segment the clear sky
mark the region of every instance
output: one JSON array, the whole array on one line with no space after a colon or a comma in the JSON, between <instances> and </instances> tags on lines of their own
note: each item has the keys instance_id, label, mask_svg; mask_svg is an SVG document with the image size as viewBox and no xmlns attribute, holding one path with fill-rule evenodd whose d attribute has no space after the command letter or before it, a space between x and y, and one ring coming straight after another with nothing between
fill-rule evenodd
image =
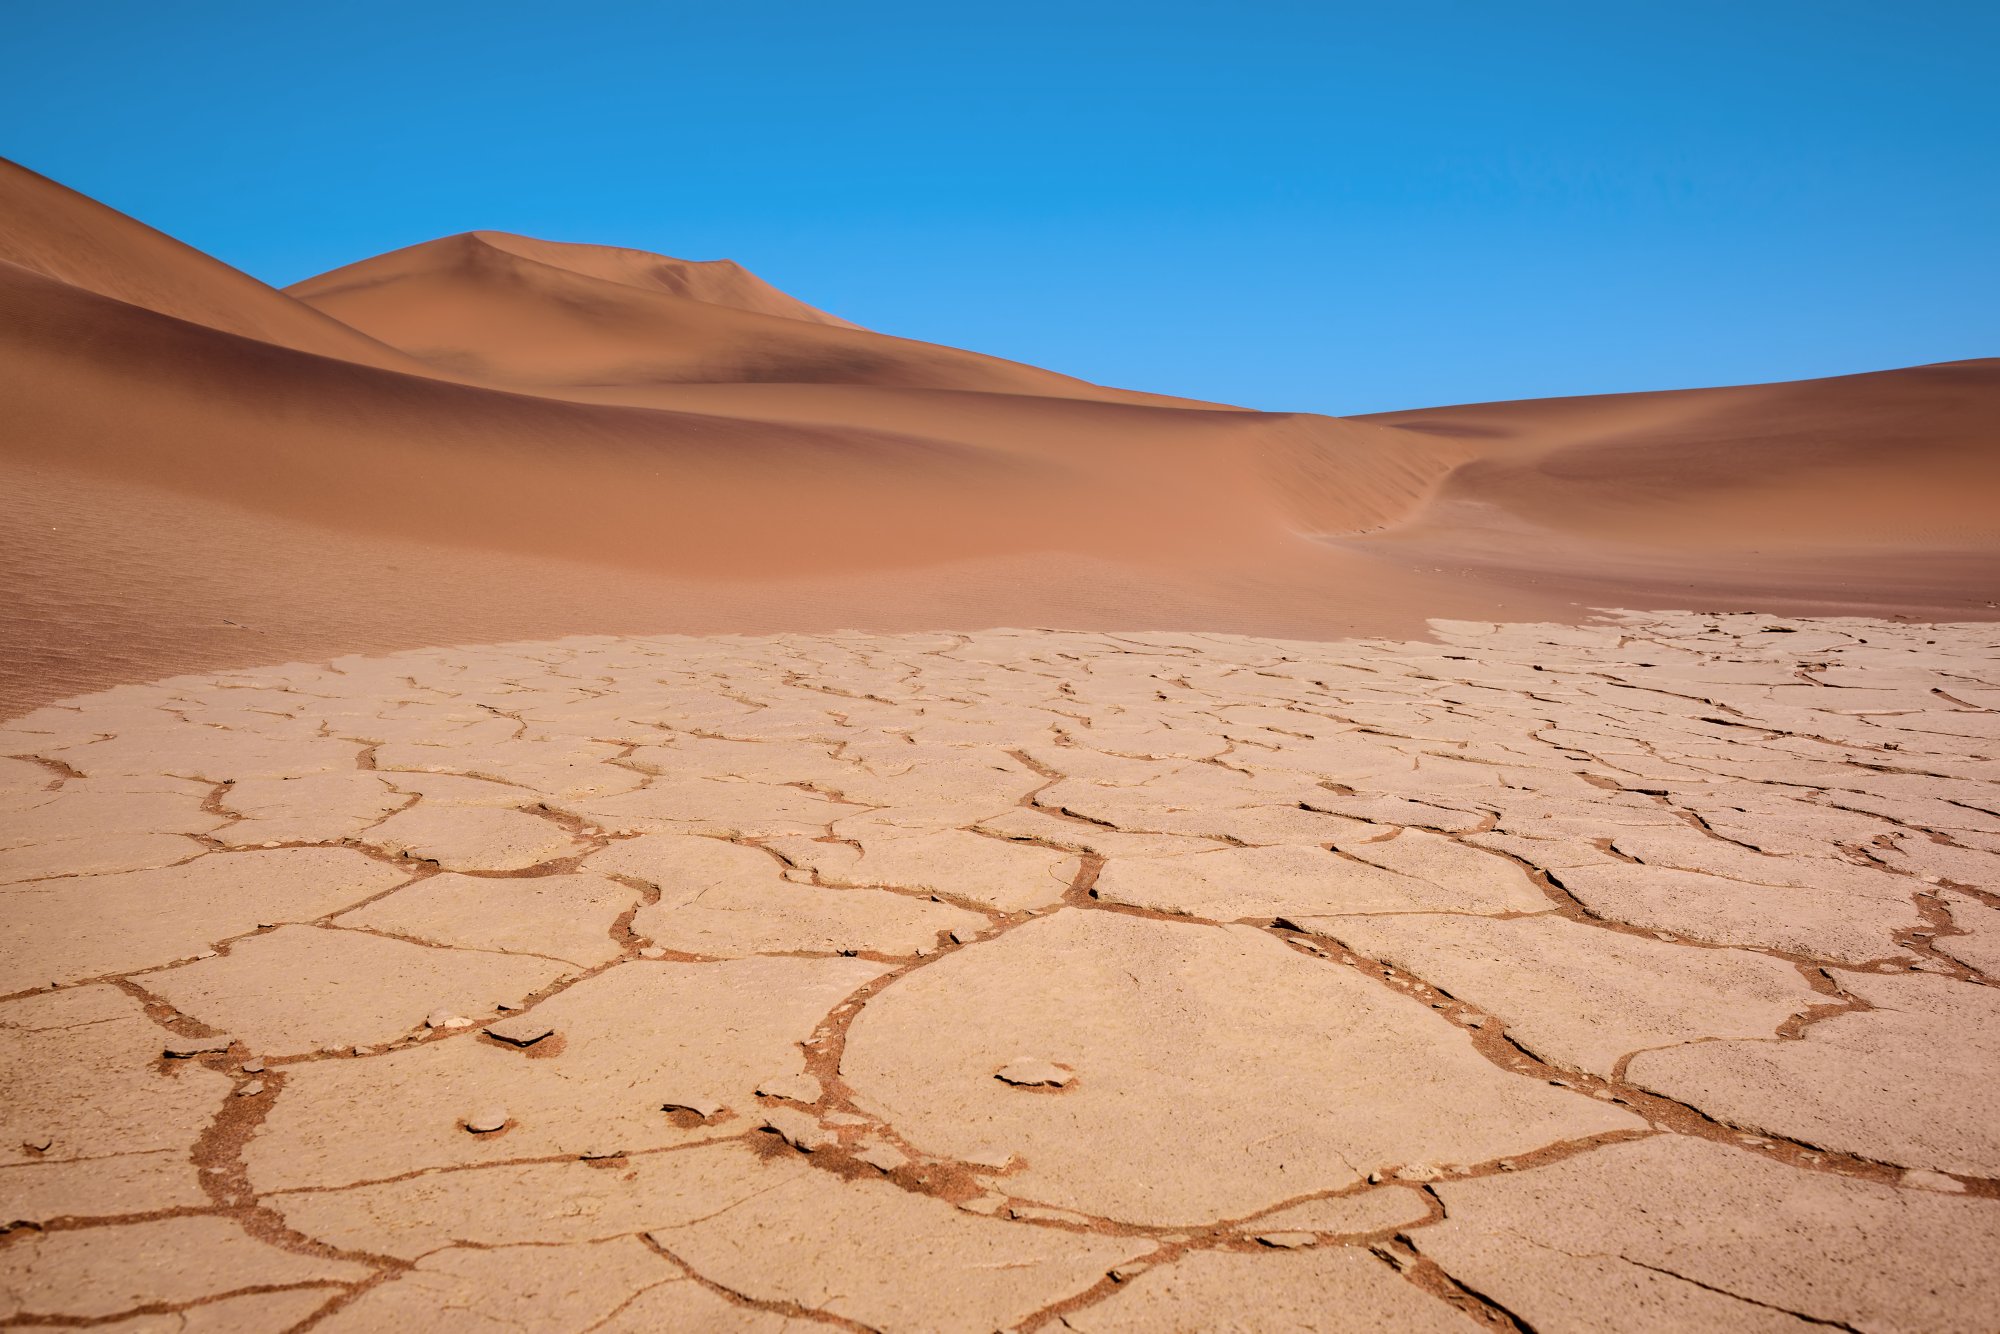
<instances>
[{"instance_id":1,"label":"clear sky","mask_svg":"<svg viewBox=\"0 0 2000 1334\"><path fill-rule=\"evenodd\" d=\"M12 6L0 100L1 151L278 285L382 250L477 227L740 261L797 296L874 328L1016 358L1104 382L1271 408L1351 413L1451 402L1798 378L2000 353L2000 5L1990 0L1681 0L1148 3L519 3L509 0L117 2Z\"/></svg>"}]
</instances>

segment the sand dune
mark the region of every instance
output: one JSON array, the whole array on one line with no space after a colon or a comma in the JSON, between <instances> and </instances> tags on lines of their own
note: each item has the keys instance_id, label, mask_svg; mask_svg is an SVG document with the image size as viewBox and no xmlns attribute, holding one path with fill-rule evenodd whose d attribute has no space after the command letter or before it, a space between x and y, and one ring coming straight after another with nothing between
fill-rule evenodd
<instances>
[{"instance_id":1,"label":"sand dune","mask_svg":"<svg viewBox=\"0 0 2000 1334\"><path fill-rule=\"evenodd\" d=\"M1355 420L1263 413L1104 388L1030 366L865 331L780 293L740 267L479 232L404 249L278 291L29 171L0 169L0 465L14 479L2 557L17 590L0 699L18 705L131 674L341 650L362 625L370 648L587 631L880 628L1029 622L1211 628L1263 634L1419 633L1425 615L1556 618L1591 603L1983 614L1996 582L1995 363L1967 363L1804 384L1438 409ZM120 539L138 513L152 537L142 549ZM138 600L161 585L200 593Z\"/></svg>"},{"instance_id":2,"label":"sand dune","mask_svg":"<svg viewBox=\"0 0 2000 1334\"><path fill-rule=\"evenodd\" d=\"M429 242L350 265L288 288L301 302L445 370L547 392L569 387L620 390L620 402L649 402L648 391L661 384L731 382L846 383L915 388L953 388L1136 402L1176 401L1112 390L998 358L868 332L789 298L734 265L719 268L597 246L564 245L477 231Z\"/></svg>"}]
</instances>

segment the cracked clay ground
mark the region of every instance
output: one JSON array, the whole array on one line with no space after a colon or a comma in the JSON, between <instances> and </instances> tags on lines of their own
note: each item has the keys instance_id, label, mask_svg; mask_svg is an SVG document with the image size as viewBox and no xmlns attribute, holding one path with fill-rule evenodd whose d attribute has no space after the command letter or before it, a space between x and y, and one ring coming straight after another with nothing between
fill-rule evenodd
<instances>
[{"instance_id":1,"label":"cracked clay ground","mask_svg":"<svg viewBox=\"0 0 2000 1334\"><path fill-rule=\"evenodd\" d=\"M1040 632L577 640L348 659L117 688L0 725L0 1078L0 1326L193 1331L959 1331L1992 1330L2000 1327L2000 655L1993 626L1624 614L1587 628L1439 623L1436 644Z\"/></svg>"}]
</instances>

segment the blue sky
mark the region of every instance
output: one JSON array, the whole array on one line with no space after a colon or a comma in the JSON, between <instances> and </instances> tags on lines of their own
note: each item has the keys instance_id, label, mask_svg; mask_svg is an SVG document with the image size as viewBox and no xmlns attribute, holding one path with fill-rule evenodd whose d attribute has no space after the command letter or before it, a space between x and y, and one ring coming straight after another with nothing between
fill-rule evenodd
<instances>
[{"instance_id":1,"label":"blue sky","mask_svg":"<svg viewBox=\"0 0 2000 1334\"><path fill-rule=\"evenodd\" d=\"M0 151L279 285L381 250L476 227L738 260L800 297L882 331L975 348L1110 383L1279 409L1353 413L1439 403L1798 378L2000 352L2000 4L1764 0L1657 3L1218 3L798 4L254 3L119 3L18 6L0 96Z\"/></svg>"}]
</instances>

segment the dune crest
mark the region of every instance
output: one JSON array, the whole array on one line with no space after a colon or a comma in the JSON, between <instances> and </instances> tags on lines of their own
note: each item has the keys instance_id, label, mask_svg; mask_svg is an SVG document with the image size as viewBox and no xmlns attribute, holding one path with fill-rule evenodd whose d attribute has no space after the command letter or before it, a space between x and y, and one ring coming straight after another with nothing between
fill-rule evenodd
<instances>
[{"instance_id":1,"label":"dune crest","mask_svg":"<svg viewBox=\"0 0 2000 1334\"><path fill-rule=\"evenodd\" d=\"M645 289L658 290L706 303L856 331L862 327L811 306L777 289L732 260L688 261L627 248L602 245L548 241L510 233L481 230L470 235L487 245L534 261L589 276Z\"/></svg>"}]
</instances>

